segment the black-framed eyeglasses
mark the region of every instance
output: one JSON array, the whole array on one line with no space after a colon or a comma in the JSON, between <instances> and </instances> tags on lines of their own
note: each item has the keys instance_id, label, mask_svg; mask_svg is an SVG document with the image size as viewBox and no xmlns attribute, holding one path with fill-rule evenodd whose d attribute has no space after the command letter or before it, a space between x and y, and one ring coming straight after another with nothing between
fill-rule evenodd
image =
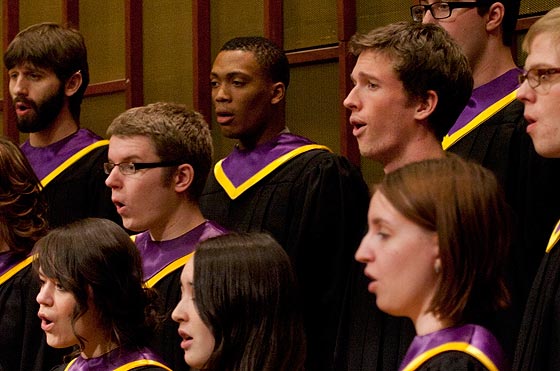
<instances>
[{"instance_id":1,"label":"black-framed eyeglasses","mask_svg":"<svg viewBox=\"0 0 560 371\"><path fill-rule=\"evenodd\" d=\"M410 9L411 15L414 22L422 22L425 15L427 11L430 11L434 19L442 19L449 18L451 15L453 10L459 8L473 8L477 7L482 3L478 2L437 2L430 4L422 4L411 6Z\"/></svg>"},{"instance_id":2,"label":"black-framed eyeglasses","mask_svg":"<svg viewBox=\"0 0 560 371\"><path fill-rule=\"evenodd\" d=\"M518 75L518 80L521 85L526 81L527 81L530 87L536 90L536 88L540 86L543 91L547 91L552 81L551 80L552 76L556 74L560 74L560 68L534 68Z\"/></svg>"},{"instance_id":3,"label":"black-framed eyeglasses","mask_svg":"<svg viewBox=\"0 0 560 371\"><path fill-rule=\"evenodd\" d=\"M130 162L114 163L108 162L103 164L104 171L108 176L114 168L118 167L119 171L124 175L130 175L135 174L137 170L164 167L169 167L181 165L182 163L175 161L161 161L163 162L145 163L138 163Z\"/></svg>"}]
</instances>

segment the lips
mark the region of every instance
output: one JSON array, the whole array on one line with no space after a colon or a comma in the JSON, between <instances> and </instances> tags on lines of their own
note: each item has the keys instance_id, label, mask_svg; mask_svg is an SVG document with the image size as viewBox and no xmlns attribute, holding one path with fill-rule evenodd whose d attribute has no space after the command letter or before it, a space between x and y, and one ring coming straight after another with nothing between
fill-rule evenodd
<instances>
[{"instance_id":1,"label":"lips","mask_svg":"<svg viewBox=\"0 0 560 371\"><path fill-rule=\"evenodd\" d=\"M354 118L350 118L349 122L350 124L353 128L353 134L354 136L358 136L366 125L365 123L359 120Z\"/></svg>"},{"instance_id":2,"label":"lips","mask_svg":"<svg viewBox=\"0 0 560 371\"><path fill-rule=\"evenodd\" d=\"M226 111L220 110L216 110L216 121L221 125L228 124L232 121L234 117L233 113Z\"/></svg>"},{"instance_id":3,"label":"lips","mask_svg":"<svg viewBox=\"0 0 560 371\"><path fill-rule=\"evenodd\" d=\"M16 99L14 106L15 108L16 114L20 116L25 114L33 108L33 105L29 102L25 100L21 99Z\"/></svg>"},{"instance_id":4,"label":"lips","mask_svg":"<svg viewBox=\"0 0 560 371\"><path fill-rule=\"evenodd\" d=\"M179 328L178 334L179 332L179 336L183 339L181 342L180 347L185 350L186 350L191 347L193 340L194 339L190 336L184 331L180 329Z\"/></svg>"},{"instance_id":5,"label":"lips","mask_svg":"<svg viewBox=\"0 0 560 371\"><path fill-rule=\"evenodd\" d=\"M38 315L38 316L41 320L41 329L46 332L49 332L54 327L54 323L44 314L39 312Z\"/></svg>"}]
</instances>

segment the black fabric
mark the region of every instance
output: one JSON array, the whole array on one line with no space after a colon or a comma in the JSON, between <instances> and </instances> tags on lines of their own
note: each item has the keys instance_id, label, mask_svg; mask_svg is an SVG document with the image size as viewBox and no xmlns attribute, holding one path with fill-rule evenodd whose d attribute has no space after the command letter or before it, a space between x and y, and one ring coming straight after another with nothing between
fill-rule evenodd
<instances>
[{"instance_id":1,"label":"black fabric","mask_svg":"<svg viewBox=\"0 0 560 371\"><path fill-rule=\"evenodd\" d=\"M397 370L408 349L415 335L415 330L411 320L403 317L393 317L381 311L376 305L374 295L368 292L368 279L363 273L364 267L362 263L354 262L350 280L345 297L344 309L341 319L335 358L335 370L340 371L375 370L392 371Z\"/></svg>"},{"instance_id":2,"label":"black fabric","mask_svg":"<svg viewBox=\"0 0 560 371\"><path fill-rule=\"evenodd\" d=\"M161 302L161 314L164 319L163 323L156 333L150 346L163 360L165 364L175 371L186 371L190 370L184 359L184 351L180 346L182 338L178 334L178 324L171 319L171 313L179 302L181 297L180 282L180 276L183 269L177 269L166 276L156 283L153 288L158 292Z\"/></svg>"},{"instance_id":3,"label":"black fabric","mask_svg":"<svg viewBox=\"0 0 560 371\"><path fill-rule=\"evenodd\" d=\"M449 351L437 355L429 359L415 370L420 371L490 371L476 359L470 355L466 353L458 351ZM499 370L503 371L507 370Z\"/></svg>"},{"instance_id":4,"label":"black fabric","mask_svg":"<svg viewBox=\"0 0 560 371\"><path fill-rule=\"evenodd\" d=\"M560 199L557 194L557 186L560 182L560 159L544 159L536 153L531 138L526 132L526 123L523 117L523 104L516 100L507 106L448 149L450 151L478 162L495 173L499 179L515 215L515 225L511 255L511 260L507 262L509 279L512 296L512 306L507 310L481 323L492 331L497 336L510 360L513 358L513 353L522 315L532 282L544 253L548 239L560 213Z\"/></svg>"},{"instance_id":5,"label":"black fabric","mask_svg":"<svg viewBox=\"0 0 560 371\"><path fill-rule=\"evenodd\" d=\"M527 370L552 371L560 370L560 269L560 246L557 245L543 258L533 285L526 308L521 328L513 365L513 370L523 371Z\"/></svg>"},{"instance_id":6,"label":"black fabric","mask_svg":"<svg viewBox=\"0 0 560 371\"><path fill-rule=\"evenodd\" d=\"M30 265L20 271L0 286L0 371L40 371L47 370L62 362L63 355L68 353L72 350L57 350L50 347L46 344L45 334L41 328L41 322L37 315L39 306L35 299L39 291L39 282Z\"/></svg>"},{"instance_id":7,"label":"black fabric","mask_svg":"<svg viewBox=\"0 0 560 371\"><path fill-rule=\"evenodd\" d=\"M96 217L109 219L122 226L122 220L116 211L116 207L111 201L111 189L104 184L107 176L104 172L102 163L107 162L108 146L102 146L93 150L66 169L51 181L43 190L48 206L47 216L51 228L66 224L87 217Z\"/></svg>"},{"instance_id":8,"label":"black fabric","mask_svg":"<svg viewBox=\"0 0 560 371\"><path fill-rule=\"evenodd\" d=\"M242 231L266 231L276 238L291 258L298 277L303 299L308 348L307 371L331 371L336 336L343 295L354 254L365 231L367 212L369 201L368 189L359 170L342 157L322 150L313 150L299 155L277 169L234 200L230 199L211 173L200 201L202 211L206 218L216 221L227 229Z\"/></svg>"}]
</instances>

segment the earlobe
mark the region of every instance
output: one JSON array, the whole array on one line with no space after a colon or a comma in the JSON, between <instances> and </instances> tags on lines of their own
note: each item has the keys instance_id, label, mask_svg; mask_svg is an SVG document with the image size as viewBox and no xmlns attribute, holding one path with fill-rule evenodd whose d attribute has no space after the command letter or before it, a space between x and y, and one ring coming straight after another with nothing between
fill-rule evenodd
<instances>
[{"instance_id":1,"label":"earlobe","mask_svg":"<svg viewBox=\"0 0 560 371\"><path fill-rule=\"evenodd\" d=\"M284 99L285 95L285 91L286 91L284 83L280 82L273 83L272 90L271 104L276 104L280 102Z\"/></svg>"},{"instance_id":2,"label":"earlobe","mask_svg":"<svg viewBox=\"0 0 560 371\"><path fill-rule=\"evenodd\" d=\"M65 88L65 95L69 97L73 95L78 91L82 84L82 76L81 71L77 71L66 81Z\"/></svg>"}]
</instances>

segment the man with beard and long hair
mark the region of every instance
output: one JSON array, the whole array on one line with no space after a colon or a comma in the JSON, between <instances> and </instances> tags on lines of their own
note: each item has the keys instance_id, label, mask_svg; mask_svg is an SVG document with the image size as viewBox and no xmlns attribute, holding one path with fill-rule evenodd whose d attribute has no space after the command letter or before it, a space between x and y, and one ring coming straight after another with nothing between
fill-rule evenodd
<instances>
[{"instance_id":1,"label":"man with beard and long hair","mask_svg":"<svg viewBox=\"0 0 560 371\"><path fill-rule=\"evenodd\" d=\"M4 63L8 71L9 89L17 119L18 131L30 134L21 147L41 182L48 207L47 219L52 228L86 217L100 217L110 219L122 225L121 220L112 203L110 190L104 185L105 177L102 164L107 160L108 142L88 129L79 128L80 106L89 81L89 73L86 46L82 35L76 30L53 23L40 23L22 30L9 45L4 54Z\"/></svg>"}]
</instances>

